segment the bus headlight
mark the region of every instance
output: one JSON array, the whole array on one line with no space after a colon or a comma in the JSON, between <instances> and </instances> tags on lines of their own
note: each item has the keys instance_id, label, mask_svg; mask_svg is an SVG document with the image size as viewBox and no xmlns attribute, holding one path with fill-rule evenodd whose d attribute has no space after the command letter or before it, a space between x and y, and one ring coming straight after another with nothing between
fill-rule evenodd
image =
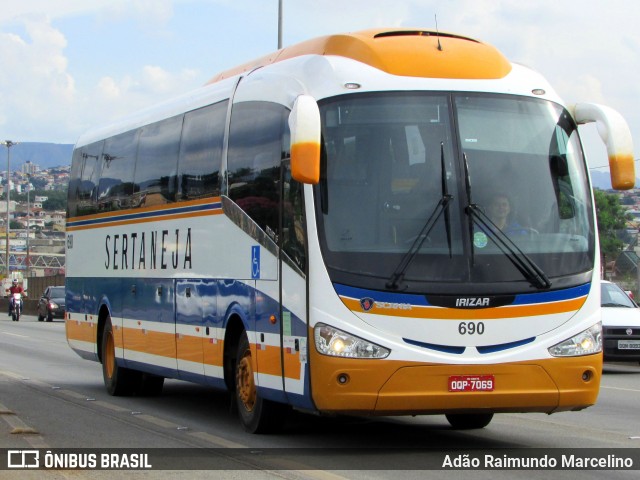
<instances>
[{"instance_id":1,"label":"bus headlight","mask_svg":"<svg viewBox=\"0 0 640 480\"><path fill-rule=\"evenodd\" d=\"M553 356L557 357L574 356L579 356L597 353L602 351L602 325L599 323L586 330L550 348L549 353Z\"/></svg>"},{"instance_id":2,"label":"bus headlight","mask_svg":"<svg viewBox=\"0 0 640 480\"><path fill-rule=\"evenodd\" d=\"M315 327L314 334L316 347L319 353L326 355L332 356L352 358L385 358L390 354L390 350L345 332L324 324L319 324Z\"/></svg>"}]
</instances>

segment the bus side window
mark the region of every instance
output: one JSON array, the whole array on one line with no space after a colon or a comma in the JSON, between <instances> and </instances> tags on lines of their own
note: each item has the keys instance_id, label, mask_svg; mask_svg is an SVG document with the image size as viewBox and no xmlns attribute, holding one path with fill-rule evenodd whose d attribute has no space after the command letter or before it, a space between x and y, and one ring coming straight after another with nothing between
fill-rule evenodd
<instances>
[{"instance_id":1,"label":"bus side window","mask_svg":"<svg viewBox=\"0 0 640 480\"><path fill-rule=\"evenodd\" d=\"M181 115L158 122L143 127L140 134L135 173L133 195L130 207L137 207L161 205L175 201L177 192L177 169L179 144L182 127L183 116Z\"/></svg>"},{"instance_id":2,"label":"bus side window","mask_svg":"<svg viewBox=\"0 0 640 480\"><path fill-rule=\"evenodd\" d=\"M178 171L179 196L180 200L189 200L220 195L220 172L224 132L228 102L224 101L186 113L185 115L180 149Z\"/></svg>"},{"instance_id":3,"label":"bus side window","mask_svg":"<svg viewBox=\"0 0 640 480\"><path fill-rule=\"evenodd\" d=\"M68 212L69 218L91 214L96 212L96 194L100 171L100 160L104 141L92 143L74 151L72 163L72 177L74 180L69 184L68 207Z\"/></svg>"},{"instance_id":4,"label":"bus side window","mask_svg":"<svg viewBox=\"0 0 640 480\"><path fill-rule=\"evenodd\" d=\"M306 266L306 232L303 195L303 185L292 178L290 163L286 162L283 166L283 193L282 246L283 250L304 273Z\"/></svg>"},{"instance_id":5,"label":"bus side window","mask_svg":"<svg viewBox=\"0 0 640 480\"><path fill-rule=\"evenodd\" d=\"M82 157L82 149L76 149L73 153L69 186L68 187L67 212L67 218L74 218L77 214L77 205L80 192L79 191L81 183L81 173L84 161Z\"/></svg>"},{"instance_id":6,"label":"bus side window","mask_svg":"<svg viewBox=\"0 0 640 480\"><path fill-rule=\"evenodd\" d=\"M98 189L97 203L99 211L110 211L124 209L130 207L133 190L133 179L137 145L137 129L106 139L102 158L102 171Z\"/></svg>"},{"instance_id":7,"label":"bus side window","mask_svg":"<svg viewBox=\"0 0 640 480\"><path fill-rule=\"evenodd\" d=\"M282 142L283 131L288 112L285 107L274 103L264 102L244 102L233 106L232 118L230 127L228 159L228 195L241 208L275 241L278 237L278 216L280 173L280 165L283 153Z\"/></svg>"}]
</instances>

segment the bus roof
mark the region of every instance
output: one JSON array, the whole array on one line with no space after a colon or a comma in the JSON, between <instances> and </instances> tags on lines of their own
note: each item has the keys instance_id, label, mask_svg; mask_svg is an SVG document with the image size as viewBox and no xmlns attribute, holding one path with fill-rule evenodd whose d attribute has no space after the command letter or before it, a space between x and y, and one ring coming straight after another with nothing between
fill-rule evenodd
<instances>
[{"instance_id":1,"label":"bus roof","mask_svg":"<svg viewBox=\"0 0 640 480\"><path fill-rule=\"evenodd\" d=\"M207 83L213 83L261 67L302 55L332 55L346 57L366 64L393 75L433 78L472 79L496 79L503 78L511 71L512 65L495 47L470 38L454 34L414 29L373 29L352 33L331 35L317 38L285 48L218 74Z\"/></svg>"}]
</instances>

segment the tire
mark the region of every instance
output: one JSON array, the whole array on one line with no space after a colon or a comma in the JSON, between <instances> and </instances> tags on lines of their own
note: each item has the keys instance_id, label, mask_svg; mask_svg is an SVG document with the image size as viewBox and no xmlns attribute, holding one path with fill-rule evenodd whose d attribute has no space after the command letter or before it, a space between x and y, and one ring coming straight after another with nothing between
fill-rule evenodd
<instances>
[{"instance_id":1,"label":"tire","mask_svg":"<svg viewBox=\"0 0 640 480\"><path fill-rule=\"evenodd\" d=\"M102 367L105 386L109 394L113 396L130 396L135 393L141 382L141 374L137 371L118 366L115 353L115 341L110 317L108 317L104 326L102 340Z\"/></svg>"},{"instance_id":2,"label":"tire","mask_svg":"<svg viewBox=\"0 0 640 480\"><path fill-rule=\"evenodd\" d=\"M460 430L478 429L486 427L491 421L493 417L493 413L479 413L477 414L447 414L446 417L451 426L455 429Z\"/></svg>"},{"instance_id":3,"label":"tire","mask_svg":"<svg viewBox=\"0 0 640 480\"><path fill-rule=\"evenodd\" d=\"M44 316L43 316L38 313L38 321L40 322L44 321Z\"/></svg>"},{"instance_id":4,"label":"tire","mask_svg":"<svg viewBox=\"0 0 640 480\"><path fill-rule=\"evenodd\" d=\"M53 320L53 314L51 313L50 312L47 316L47 317L46 321L48 322L52 322Z\"/></svg>"},{"instance_id":5,"label":"tire","mask_svg":"<svg viewBox=\"0 0 640 480\"><path fill-rule=\"evenodd\" d=\"M245 430L250 433L272 433L281 429L286 419L287 407L283 404L261 398L258 394L254 379L254 374L252 354L246 333L241 336L238 346L235 367L235 383L234 396L240 420Z\"/></svg>"}]
</instances>

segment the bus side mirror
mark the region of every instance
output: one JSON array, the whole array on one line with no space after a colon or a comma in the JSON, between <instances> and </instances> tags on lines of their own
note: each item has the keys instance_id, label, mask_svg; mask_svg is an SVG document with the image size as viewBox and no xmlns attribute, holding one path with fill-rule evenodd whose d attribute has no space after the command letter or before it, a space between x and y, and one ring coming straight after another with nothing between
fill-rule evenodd
<instances>
[{"instance_id":1,"label":"bus side mirror","mask_svg":"<svg viewBox=\"0 0 640 480\"><path fill-rule=\"evenodd\" d=\"M612 187L617 190L625 190L633 188L635 184L635 170L633 152L633 142L629 128L623 117L616 111L608 107L596 104L577 104L574 108L574 117L578 125L596 121L598 132L606 146L609 159Z\"/></svg>"},{"instance_id":2,"label":"bus side mirror","mask_svg":"<svg viewBox=\"0 0 640 480\"><path fill-rule=\"evenodd\" d=\"M321 139L320 116L319 108L314 98L307 95L300 95L295 101L289 119L289 124L291 135L291 169L292 177L297 181L307 184L317 184L320 180L320 154L321 148L320 143Z\"/></svg>"}]
</instances>

